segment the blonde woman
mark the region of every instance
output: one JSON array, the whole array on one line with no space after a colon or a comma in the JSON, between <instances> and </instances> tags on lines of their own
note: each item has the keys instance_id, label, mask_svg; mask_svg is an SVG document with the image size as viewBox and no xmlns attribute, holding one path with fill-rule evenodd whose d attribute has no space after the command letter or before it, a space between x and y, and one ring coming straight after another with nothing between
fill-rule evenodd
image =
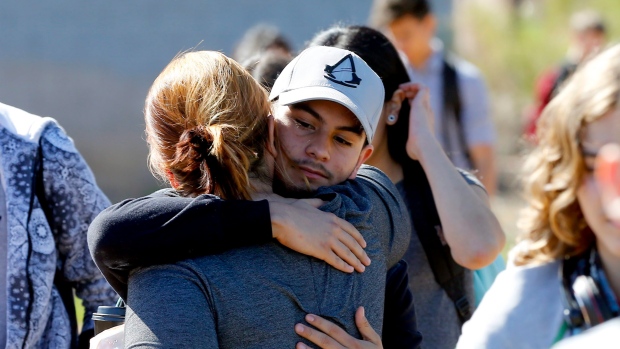
<instances>
[{"instance_id":1,"label":"blonde woman","mask_svg":"<svg viewBox=\"0 0 620 349\"><path fill-rule=\"evenodd\" d=\"M618 298L620 294L620 228L611 221L603 208L601 191L596 185L594 173L596 155L605 143L620 143L620 47L616 44L583 66L571 79L543 112L537 134L539 143L526 160L525 190L528 207L524 210L520 224L523 231L518 244L511 252L511 261L514 265L500 275L469 322L464 327L457 348L547 348L563 338L572 336L619 315Z\"/></svg>"}]
</instances>

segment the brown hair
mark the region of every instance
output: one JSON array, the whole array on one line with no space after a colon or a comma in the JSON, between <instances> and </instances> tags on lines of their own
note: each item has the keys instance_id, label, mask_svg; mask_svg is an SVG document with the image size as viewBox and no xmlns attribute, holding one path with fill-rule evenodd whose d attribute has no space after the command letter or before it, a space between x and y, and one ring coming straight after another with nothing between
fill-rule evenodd
<instances>
[{"instance_id":1,"label":"brown hair","mask_svg":"<svg viewBox=\"0 0 620 349\"><path fill-rule=\"evenodd\" d=\"M515 265L539 264L559 258L577 255L589 248L595 237L584 217L581 207L577 199L577 192L585 173L585 165L581 150L580 139L585 126L598 119L617 106L620 96L620 45L616 45L587 63L575 73L560 92L546 107L538 123L537 132L538 144L527 158L524 168L525 192L528 205L522 213L519 225L523 232L514 253Z\"/></svg>"},{"instance_id":2,"label":"brown hair","mask_svg":"<svg viewBox=\"0 0 620 349\"><path fill-rule=\"evenodd\" d=\"M149 147L149 164L153 174L165 180L172 174L177 185L176 189L183 195L215 194L224 199L250 199L250 173L259 174L263 157L269 137L268 120L271 110L266 91L235 61L218 52L209 51L186 52L174 58L155 80L146 98L145 107L146 134Z\"/></svg>"}]
</instances>

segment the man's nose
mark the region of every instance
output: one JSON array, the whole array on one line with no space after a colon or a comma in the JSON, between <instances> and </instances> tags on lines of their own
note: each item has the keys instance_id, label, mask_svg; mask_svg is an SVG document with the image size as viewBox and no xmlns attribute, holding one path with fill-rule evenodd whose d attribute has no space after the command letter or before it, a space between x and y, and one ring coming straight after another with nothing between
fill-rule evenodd
<instances>
[{"instance_id":1,"label":"man's nose","mask_svg":"<svg viewBox=\"0 0 620 349\"><path fill-rule=\"evenodd\" d=\"M329 138L324 135L319 135L309 142L306 148L306 154L312 157L318 161L324 162L329 160L330 156L329 147Z\"/></svg>"}]
</instances>

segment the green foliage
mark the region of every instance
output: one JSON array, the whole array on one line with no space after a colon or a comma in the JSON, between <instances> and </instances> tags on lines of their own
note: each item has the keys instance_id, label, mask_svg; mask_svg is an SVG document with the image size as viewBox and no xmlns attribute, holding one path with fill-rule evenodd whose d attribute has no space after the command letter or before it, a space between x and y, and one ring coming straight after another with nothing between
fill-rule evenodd
<instances>
[{"instance_id":1,"label":"green foliage","mask_svg":"<svg viewBox=\"0 0 620 349\"><path fill-rule=\"evenodd\" d=\"M78 334L81 330L85 310L80 299L75 296L74 295L74 300L76 312L77 321L78 325Z\"/></svg>"},{"instance_id":2,"label":"green foliage","mask_svg":"<svg viewBox=\"0 0 620 349\"><path fill-rule=\"evenodd\" d=\"M619 36L614 20L620 16L620 2L616 0L531 0L517 9L501 8L489 6L490 2L472 1L460 11L459 18L467 34L457 34L457 40L464 43L459 46L459 53L480 68L484 75L491 93L494 115L500 136L512 141L524 108L530 103L533 97L536 80L540 73L558 64L566 54L569 43L569 19L573 12L588 8L598 10L605 18L611 41ZM504 103L503 108L496 103ZM501 132L512 133L507 135Z\"/></svg>"}]
</instances>

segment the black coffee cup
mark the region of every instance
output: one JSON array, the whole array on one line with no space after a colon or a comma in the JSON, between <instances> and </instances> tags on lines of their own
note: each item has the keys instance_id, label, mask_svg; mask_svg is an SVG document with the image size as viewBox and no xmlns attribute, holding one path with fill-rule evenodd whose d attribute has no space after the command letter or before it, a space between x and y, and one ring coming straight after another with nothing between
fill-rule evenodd
<instances>
[{"instance_id":1,"label":"black coffee cup","mask_svg":"<svg viewBox=\"0 0 620 349\"><path fill-rule=\"evenodd\" d=\"M107 329L123 324L125 319L125 309L123 301L119 301L116 306L99 306L97 312L93 314L92 318L94 322L94 331L96 335Z\"/></svg>"}]
</instances>

